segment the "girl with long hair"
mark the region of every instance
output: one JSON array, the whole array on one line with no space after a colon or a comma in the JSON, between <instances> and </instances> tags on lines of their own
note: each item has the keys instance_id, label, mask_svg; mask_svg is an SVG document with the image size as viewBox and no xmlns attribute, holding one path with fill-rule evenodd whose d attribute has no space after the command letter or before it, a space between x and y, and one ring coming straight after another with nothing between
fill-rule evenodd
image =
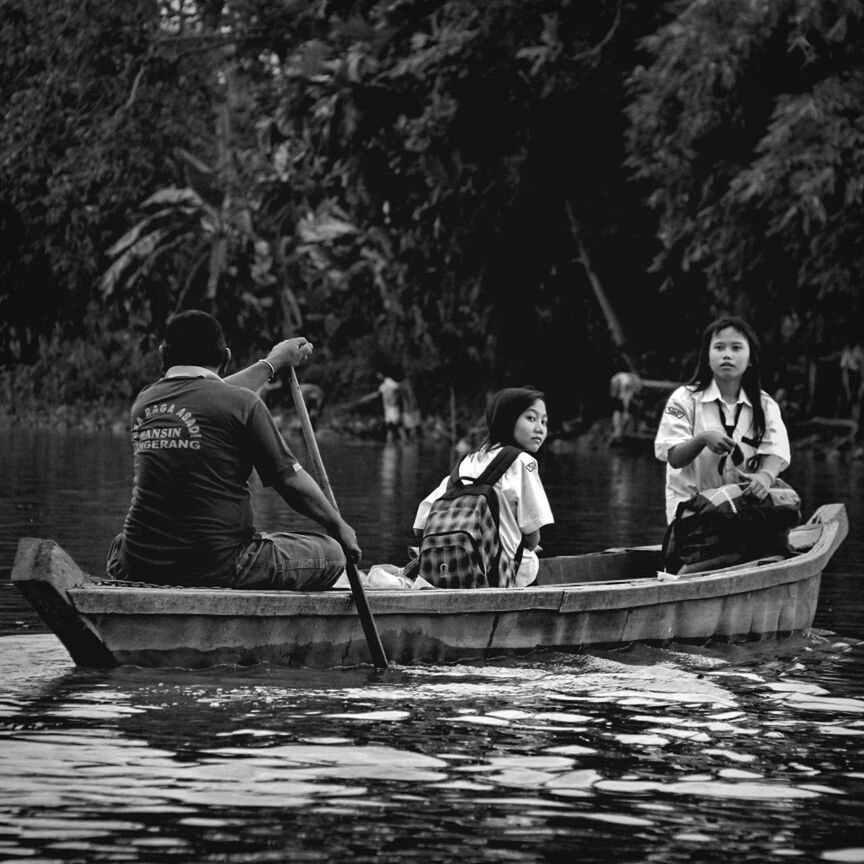
<instances>
[{"instance_id":1,"label":"girl with long hair","mask_svg":"<svg viewBox=\"0 0 864 864\"><path fill-rule=\"evenodd\" d=\"M759 340L751 326L740 317L724 316L713 321L704 331L696 369L689 383L676 389L668 399L655 440L655 456L666 463L666 522L672 522L679 504L704 490L728 484L747 483L745 493L764 499L778 476L791 462L788 434L777 402L762 390Z\"/></svg>"}]
</instances>

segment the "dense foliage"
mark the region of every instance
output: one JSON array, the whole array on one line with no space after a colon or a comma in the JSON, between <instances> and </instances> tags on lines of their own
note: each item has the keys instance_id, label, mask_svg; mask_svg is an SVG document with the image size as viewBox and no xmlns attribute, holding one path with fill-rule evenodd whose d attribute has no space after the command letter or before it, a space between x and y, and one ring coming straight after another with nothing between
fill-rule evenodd
<instances>
[{"instance_id":1,"label":"dense foliage","mask_svg":"<svg viewBox=\"0 0 864 864\"><path fill-rule=\"evenodd\" d=\"M629 83L635 98L628 108L630 164L649 187L649 203L657 214L662 247L653 268L664 276L664 289L678 298L704 285L718 308L733 308L750 317L769 342L780 365L775 371L776 384L803 386L818 357L861 339L864 329L861 291L864 275L864 8L858 0L781 0L777 2L741 2L684 4L674 19L644 41L651 64L635 69Z\"/></svg>"},{"instance_id":2,"label":"dense foliage","mask_svg":"<svg viewBox=\"0 0 864 864\"><path fill-rule=\"evenodd\" d=\"M531 381L546 389L560 417L604 412L608 375L630 362L654 377L680 377L708 314L729 307L746 312L790 369L842 345L846 325L861 325L863 148L862 5L852 0L643 4L633 0L294 0L205 0L0 0L0 244L0 361L17 390L67 402L110 391L124 397L153 370L145 361L172 310L196 305L218 313L240 358L284 335L303 331L319 348L309 374L343 397L366 390L375 362L393 361L409 371L426 410L440 410L452 389L463 404L474 404L490 386Z\"/></svg>"}]
</instances>

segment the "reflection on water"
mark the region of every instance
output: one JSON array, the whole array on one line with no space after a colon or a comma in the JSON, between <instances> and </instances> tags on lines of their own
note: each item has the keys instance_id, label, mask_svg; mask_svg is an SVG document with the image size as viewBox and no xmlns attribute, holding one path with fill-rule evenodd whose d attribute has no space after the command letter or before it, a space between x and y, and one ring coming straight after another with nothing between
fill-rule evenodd
<instances>
[{"instance_id":1,"label":"reflection on water","mask_svg":"<svg viewBox=\"0 0 864 864\"><path fill-rule=\"evenodd\" d=\"M380 860L550 861L578 847L581 860L658 861L713 860L762 860L766 855L816 857L823 853L864 861L855 820L864 797L864 686L861 647L818 637L792 652L737 664L716 650L695 653L647 648L588 656L553 655L503 664L396 669L379 676L359 671L304 671L269 668L199 672L123 669L102 673L73 671L50 636L8 636L0 662L2 762L0 856L63 861L157 861ZM846 679L842 698L821 683L827 668ZM41 669L41 680L30 679L24 669Z\"/></svg>"},{"instance_id":2,"label":"reflection on water","mask_svg":"<svg viewBox=\"0 0 864 864\"><path fill-rule=\"evenodd\" d=\"M380 675L364 670L219 669L194 672L126 668L103 672L75 670L61 646L33 617L6 581L18 536L52 536L88 569L97 570L128 505L131 463L123 437L0 433L0 634L0 726L0 860L103 862L219 861L496 862L602 861L641 862L815 860L864 862L859 818L864 798L864 653L862 465L800 457L788 475L810 511L828 501L843 500L850 512L851 533L823 579L816 634L811 639L713 648L632 648L586 655L541 654L480 665L396 668ZM656 542L662 537L662 466L647 455L585 449L566 455L546 454L540 467L558 523L543 534L546 555ZM340 509L359 531L367 563L404 561L416 504L449 469L447 449L421 445L347 444L323 439L320 447ZM268 490L255 490L260 527L309 527ZM302 462L308 458L300 440L291 442Z\"/></svg>"}]
</instances>

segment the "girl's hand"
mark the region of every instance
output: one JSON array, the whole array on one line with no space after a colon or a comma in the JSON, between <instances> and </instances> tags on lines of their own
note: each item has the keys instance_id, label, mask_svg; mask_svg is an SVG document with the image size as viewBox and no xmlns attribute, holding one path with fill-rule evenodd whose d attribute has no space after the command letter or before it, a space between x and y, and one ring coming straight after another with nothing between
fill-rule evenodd
<instances>
[{"instance_id":1,"label":"girl's hand","mask_svg":"<svg viewBox=\"0 0 864 864\"><path fill-rule=\"evenodd\" d=\"M523 539L522 541L524 548L531 550L538 548L540 539L540 534L539 529L529 534L523 534Z\"/></svg>"},{"instance_id":2,"label":"girl's hand","mask_svg":"<svg viewBox=\"0 0 864 864\"><path fill-rule=\"evenodd\" d=\"M707 430L701 433L701 438L704 445L712 452L718 455L730 454L734 448L735 444L734 440L723 432L718 430Z\"/></svg>"},{"instance_id":3,"label":"girl's hand","mask_svg":"<svg viewBox=\"0 0 864 864\"><path fill-rule=\"evenodd\" d=\"M761 471L751 474L745 472L739 471L739 477L741 482L746 482L749 484L744 490L744 494L748 494L753 496L760 500L764 500L768 495L769 490L773 484L775 479L768 471Z\"/></svg>"}]
</instances>

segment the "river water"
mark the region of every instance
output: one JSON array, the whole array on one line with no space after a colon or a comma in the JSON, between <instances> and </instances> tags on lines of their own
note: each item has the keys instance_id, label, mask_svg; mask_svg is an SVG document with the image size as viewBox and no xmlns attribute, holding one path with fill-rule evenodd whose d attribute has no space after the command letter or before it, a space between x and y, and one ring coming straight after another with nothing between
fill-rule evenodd
<instances>
[{"instance_id":1,"label":"river water","mask_svg":"<svg viewBox=\"0 0 864 864\"><path fill-rule=\"evenodd\" d=\"M126 439L109 435L0 431L0 862L263 862L267 861L446 862L635 862L864 861L864 464L797 453L785 478L801 493L807 515L820 504L842 500L849 510L851 533L824 575L815 632L807 639L714 646L633 647L575 655L544 654L483 664L394 668L381 675L363 669L312 671L264 667L202 671L121 669L75 670L60 643L33 616L7 580L19 536L52 537L87 570L98 571L128 504L131 466ZM540 468L558 524L542 533L545 555L658 542L662 535L662 466L647 453L620 453L581 445L571 453L545 454ZM446 447L339 442L322 438L321 451L339 506L362 540L364 564L405 562L414 507L448 468ZM309 527L268 491L255 492L259 528ZM300 460L309 463L302 442L291 440Z\"/></svg>"}]
</instances>

